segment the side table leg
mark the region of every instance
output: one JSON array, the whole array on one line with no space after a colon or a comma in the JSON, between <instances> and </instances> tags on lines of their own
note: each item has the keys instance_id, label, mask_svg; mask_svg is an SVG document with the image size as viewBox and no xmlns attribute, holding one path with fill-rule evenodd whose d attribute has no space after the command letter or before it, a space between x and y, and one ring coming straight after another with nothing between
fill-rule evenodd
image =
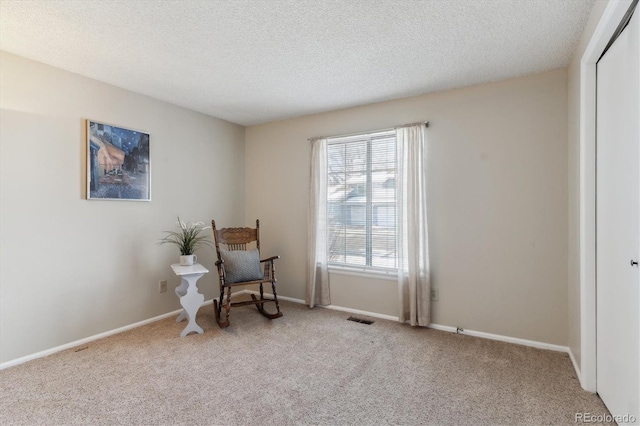
<instances>
[{"instance_id":1,"label":"side table leg","mask_svg":"<svg viewBox=\"0 0 640 426\"><path fill-rule=\"evenodd\" d=\"M182 278L180 286L178 286L175 290L176 295L179 299L185 295L186 295L188 287L188 282L186 279ZM177 323L182 321L187 318L186 311L183 309L179 315L176 320Z\"/></svg>"},{"instance_id":2,"label":"side table leg","mask_svg":"<svg viewBox=\"0 0 640 426\"><path fill-rule=\"evenodd\" d=\"M191 274L189 275L183 275L182 279L188 283L186 293L180 297L180 302L184 309L183 312L188 320L188 324L182 332L180 337L184 337L191 332L195 332L202 334L203 330L195 321L197 312L199 308L204 300L204 295L199 293L196 284L197 280L205 274ZM183 315L182 312L178 318Z\"/></svg>"},{"instance_id":3,"label":"side table leg","mask_svg":"<svg viewBox=\"0 0 640 426\"><path fill-rule=\"evenodd\" d=\"M182 321L187 318L187 315L185 310L183 309L182 311L176 319L176 323L178 323Z\"/></svg>"}]
</instances>

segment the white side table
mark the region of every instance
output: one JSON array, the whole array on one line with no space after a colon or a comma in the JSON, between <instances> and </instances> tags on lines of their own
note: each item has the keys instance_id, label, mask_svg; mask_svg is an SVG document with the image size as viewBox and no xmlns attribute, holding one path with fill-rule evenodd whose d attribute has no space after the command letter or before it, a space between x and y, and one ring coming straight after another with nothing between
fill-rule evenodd
<instances>
[{"instance_id":1,"label":"white side table","mask_svg":"<svg viewBox=\"0 0 640 426\"><path fill-rule=\"evenodd\" d=\"M196 281L209 271L200 264L195 264L191 266L183 266L179 264L172 264L171 267L176 275L181 277L182 281L180 286L175 289L176 295L180 298L180 302L184 309L177 318L176 322L180 322L186 318L189 322L181 333L181 337L184 337L191 332L203 333L203 329L195 322L196 315L199 308L204 300L204 295L198 293Z\"/></svg>"}]
</instances>

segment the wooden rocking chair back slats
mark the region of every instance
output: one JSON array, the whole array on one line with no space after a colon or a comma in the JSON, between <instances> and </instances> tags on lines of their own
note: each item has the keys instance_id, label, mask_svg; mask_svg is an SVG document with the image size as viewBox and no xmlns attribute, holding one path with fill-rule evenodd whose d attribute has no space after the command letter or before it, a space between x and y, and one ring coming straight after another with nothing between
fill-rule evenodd
<instances>
[{"instance_id":1,"label":"wooden rocking chair back slats","mask_svg":"<svg viewBox=\"0 0 640 426\"><path fill-rule=\"evenodd\" d=\"M214 232L217 237L217 242L227 245L229 250L234 250L238 249L242 250L246 250L246 245L252 242L256 242L257 247L259 250L259 228L223 228ZM214 221L212 221L212 227L213 225Z\"/></svg>"},{"instance_id":2,"label":"wooden rocking chair back slats","mask_svg":"<svg viewBox=\"0 0 640 426\"><path fill-rule=\"evenodd\" d=\"M218 300L214 299L214 310L217 323L222 328L229 326L230 307L237 306L255 305L261 314L270 319L278 318L282 316L277 298L275 265L274 261L280 256L273 256L259 261L262 266L262 277L239 282L227 282L227 273L223 256L223 249L231 252L238 251L246 251L255 244L258 254L260 249L259 226L259 220L256 220L256 228L227 228L217 229L215 220L211 220L217 257L216 267L217 266L220 285L220 295ZM235 286L259 284L260 297L258 299L253 293L250 301L231 302L231 288ZM265 298L263 285L271 283L273 298ZM275 303L276 313L269 313L264 308L264 303ZM225 288L227 292L225 299ZM225 248L221 249L222 244ZM224 308L224 316L222 311Z\"/></svg>"}]
</instances>

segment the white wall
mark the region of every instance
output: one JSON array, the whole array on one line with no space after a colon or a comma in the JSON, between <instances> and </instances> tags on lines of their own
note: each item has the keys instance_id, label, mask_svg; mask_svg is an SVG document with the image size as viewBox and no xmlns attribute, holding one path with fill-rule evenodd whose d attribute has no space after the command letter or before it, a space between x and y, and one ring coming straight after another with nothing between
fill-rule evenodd
<instances>
[{"instance_id":1,"label":"white wall","mask_svg":"<svg viewBox=\"0 0 640 426\"><path fill-rule=\"evenodd\" d=\"M600 0L595 3L589 18L568 69L568 135L569 203L568 207L569 227L568 237L569 241L568 312L568 345L579 367L581 363L581 321L580 298L580 210L580 130L580 62L586 48L609 1Z\"/></svg>"},{"instance_id":2,"label":"white wall","mask_svg":"<svg viewBox=\"0 0 640 426\"><path fill-rule=\"evenodd\" d=\"M178 213L183 219L209 221L213 218L225 223L242 225L244 215L244 129L245 128L0 51L0 363L162 314L180 307L173 290L179 282L168 266L177 261L179 253L175 247L155 245L165 230L174 228ZM85 122L86 118L150 132L152 172L152 202L84 200ZM201 292L210 300L218 286L212 252L201 251L198 258L212 272L199 281ZM169 292L159 294L158 283L162 279L169 279Z\"/></svg>"},{"instance_id":3,"label":"white wall","mask_svg":"<svg viewBox=\"0 0 640 426\"><path fill-rule=\"evenodd\" d=\"M254 126L246 129L246 223L261 218L263 254L281 254L278 272L280 294L301 299L305 297L307 238L307 218L310 148L307 137L328 136L386 128L405 123L429 120L428 197L432 285L440 289L440 301L433 303L433 323L562 345L567 344L567 163L567 69L561 69L526 77ZM397 316L397 294L394 282L332 275L333 304Z\"/></svg>"}]
</instances>

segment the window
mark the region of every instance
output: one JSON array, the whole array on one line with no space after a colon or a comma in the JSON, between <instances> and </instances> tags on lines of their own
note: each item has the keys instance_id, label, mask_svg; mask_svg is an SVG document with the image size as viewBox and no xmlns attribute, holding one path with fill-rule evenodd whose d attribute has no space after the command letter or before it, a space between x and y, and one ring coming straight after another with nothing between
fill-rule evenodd
<instances>
[{"instance_id":1,"label":"window","mask_svg":"<svg viewBox=\"0 0 640 426\"><path fill-rule=\"evenodd\" d=\"M397 269L396 166L396 132L393 130L382 132L345 137L332 138L328 139L327 164L328 189L327 193L328 263L334 265L363 268L393 270Z\"/></svg>"}]
</instances>

